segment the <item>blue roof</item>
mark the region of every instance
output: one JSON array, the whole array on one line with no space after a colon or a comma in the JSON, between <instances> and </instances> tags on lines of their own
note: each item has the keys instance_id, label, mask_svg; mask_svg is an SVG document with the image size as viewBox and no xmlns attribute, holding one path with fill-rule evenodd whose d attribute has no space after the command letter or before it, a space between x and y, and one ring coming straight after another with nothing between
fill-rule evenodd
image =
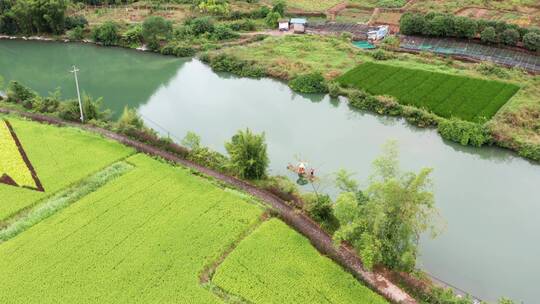
<instances>
[{"instance_id":1,"label":"blue roof","mask_svg":"<svg viewBox=\"0 0 540 304\"><path fill-rule=\"evenodd\" d=\"M295 24L306 24L307 22L308 21L304 18L291 18L291 19L290 23Z\"/></svg>"}]
</instances>

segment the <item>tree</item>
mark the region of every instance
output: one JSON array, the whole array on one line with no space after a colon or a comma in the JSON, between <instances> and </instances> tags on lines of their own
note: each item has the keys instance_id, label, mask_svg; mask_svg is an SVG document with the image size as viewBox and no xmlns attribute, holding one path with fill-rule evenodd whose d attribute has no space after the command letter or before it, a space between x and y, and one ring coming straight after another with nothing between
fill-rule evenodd
<instances>
[{"instance_id":1,"label":"tree","mask_svg":"<svg viewBox=\"0 0 540 304\"><path fill-rule=\"evenodd\" d=\"M199 149L201 146L201 140L200 136L195 133L196 132L188 131L184 138L182 139L181 143L183 146L193 150Z\"/></svg>"},{"instance_id":2,"label":"tree","mask_svg":"<svg viewBox=\"0 0 540 304\"><path fill-rule=\"evenodd\" d=\"M354 246L360 255L366 267L371 268L378 264L401 271L412 271L415 266L420 235L426 231L436 232L435 227L432 223L433 217L436 213L434 202L434 196L431 190L431 169L422 169L419 173L407 172L402 172L399 167L397 146L395 142L391 142L384 146L384 154L373 162L374 173L370 179L370 185L359 195L352 192L342 192L335 202L334 213L340 224L340 228L334 235L336 242L347 240Z\"/></svg>"},{"instance_id":3,"label":"tree","mask_svg":"<svg viewBox=\"0 0 540 304\"><path fill-rule=\"evenodd\" d=\"M540 51L540 32L529 32L523 36L523 43L525 48L532 51Z\"/></svg>"},{"instance_id":4,"label":"tree","mask_svg":"<svg viewBox=\"0 0 540 304\"><path fill-rule=\"evenodd\" d=\"M519 32L517 30L513 29L507 29L501 33L500 38L501 42L506 45L513 46L515 46L519 40L520 38Z\"/></svg>"},{"instance_id":5,"label":"tree","mask_svg":"<svg viewBox=\"0 0 540 304\"><path fill-rule=\"evenodd\" d=\"M480 37L482 42L490 44L499 42L498 41L497 36L495 29L492 27L487 27L481 32Z\"/></svg>"},{"instance_id":6,"label":"tree","mask_svg":"<svg viewBox=\"0 0 540 304\"><path fill-rule=\"evenodd\" d=\"M280 14L280 16L284 16L285 15L286 3L282 0L277 0L279 1L275 1L273 6L272 8L272 12L276 12Z\"/></svg>"},{"instance_id":7,"label":"tree","mask_svg":"<svg viewBox=\"0 0 540 304\"><path fill-rule=\"evenodd\" d=\"M13 26L12 31L30 34L50 33L57 34L63 33L65 28L65 15L67 4L65 0L21 0L17 1L14 1L12 6L6 3L3 14L7 15L7 18L2 18L4 23L7 22L11 24L8 26ZM6 25L1 26L5 27Z\"/></svg>"},{"instance_id":8,"label":"tree","mask_svg":"<svg viewBox=\"0 0 540 304\"><path fill-rule=\"evenodd\" d=\"M465 17L456 17L455 20L455 28L456 36L460 38L466 38L470 39L476 36L478 28L478 25L476 21L472 19Z\"/></svg>"},{"instance_id":9,"label":"tree","mask_svg":"<svg viewBox=\"0 0 540 304\"><path fill-rule=\"evenodd\" d=\"M446 17L441 15L435 17L426 23L428 23L428 25L425 30L426 30L428 35L442 37L446 35Z\"/></svg>"},{"instance_id":10,"label":"tree","mask_svg":"<svg viewBox=\"0 0 540 304\"><path fill-rule=\"evenodd\" d=\"M101 25L97 27L93 30L92 35L93 39L97 42L99 42L106 46L116 45L118 42L120 37L118 33L118 26L115 22L107 21Z\"/></svg>"},{"instance_id":11,"label":"tree","mask_svg":"<svg viewBox=\"0 0 540 304\"><path fill-rule=\"evenodd\" d=\"M212 33L214 30L214 25L213 20L209 17L198 17L200 18L195 18L187 22L185 24L191 28L191 33L193 33L193 35L200 35L206 33Z\"/></svg>"},{"instance_id":12,"label":"tree","mask_svg":"<svg viewBox=\"0 0 540 304\"><path fill-rule=\"evenodd\" d=\"M277 26L279 19L282 17L278 12L270 11L265 18L265 22L269 27L273 27Z\"/></svg>"},{"instance_id":13,"label":"tree","mask_svg":"<svg viewBox=\"0 0 540 304\"><path fill-rule=\"evenodd\" d=\"M226 143L225 147L231 159L230 160L231 166L234 172L242 178L253 179L261 179L265 177L267 168L269 164L269 160L267 154L267 146L265 142L265 137L264 133L259 135L252 133L248 128L244 131L240 130L237 134L232 137L231 141Z\"/></svg>"},{"instance_id":14,"label":"tree","mask_svg":"<svg viewBox=\"0 0 540 304\"><path fill-rule=\"evenodd\" d=\"M156 50L160 47L159 43L161 39L166 39L170 38L172 31L172 23L160 16L150 16L144 20L142 27L142 36L144 40L147 44L150 49Z\"/></svg>"},{"instance_id":15,"label":"tree","mask_svg":"<svg viewBox=\"0 0 540 304\"><path fill-rule=\"evenodd\" d=\"M400 22L400 33L407 35L413 35L422 34L425 28L427 23L425 18L422 14L414 13L406 13L401 16Z\"/></svg>"},{"instance_id":16,"label":"tree","mask_svg":"<svg viewBox=\"0 0 540 304\"><path fill-rule=\"evenodd\" d=\"M352 178L353 174L344 169L340 169L336 174L335 182L338 189L344 192L351 192L355 193L359 191L359 189L358 182Z\"/></svg>"},{"instance_id":17,"label":"tree","mask_svg":"<svg viewBox=\"0 0 540 304\"><path fill-rule=\"evenodd\" d=\"M118 120L117 125L118 129L125 131L132 129L141 130L144 128L144 123L140 116L138 114L135 109L130 108L127 106L125 106L122 114Z\"/></svg>"}]
</instances>

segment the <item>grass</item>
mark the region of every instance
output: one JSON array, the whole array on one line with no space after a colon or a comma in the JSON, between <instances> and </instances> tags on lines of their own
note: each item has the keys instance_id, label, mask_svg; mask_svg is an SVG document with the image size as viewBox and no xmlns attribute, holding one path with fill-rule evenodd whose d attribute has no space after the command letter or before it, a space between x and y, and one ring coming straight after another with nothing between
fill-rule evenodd
<instances>
[{"instance_id":1,"label":"grass","mask_svg":"<svg viewBox=\"0 0 540 304\"><path fill-rule=\"evenodd\" d=\"M502 82L420 70L375 63L365 63L355 68L338 79L341 84L362 89L376 95L389 95L395 97L401 103L427 109L443 117L456 117L469 121L478 121L489 120L520 88L516 85Z\"/></svg>"},{"instance_id":2,"label":"grass","mask_svg":"<svg viewBox=\"0 0 540 304\"><path fill-rule=\"evenodd\" d=\"M326 77L331 78L338 76L360 63L357 56L358 52L349 41L344 40L334 37L323 37L311 35L289 35L284 37L270 37L260 42L244 46L233 47L223 50L224 52L238 57L245 60L255 61L265 69L268 73L274 77L284 79L290 79L296 75L317 72L323 73Z\"/></svg>"},{"instance_id":3,"label":"grass","mask_svg":"<svg viewBox=\"0 0 540 304\"><path fill-rule=\"evenodd\" d=\"M252 234L242 241L239 245L225 260L218 268L212 280L220 288L245 299L251 303L382 303L387 303L384 299L366 287L362 285L351 275L345 272L328 258L321 256L305 238L277 219L273 219L264 223Z\"/></svg>"},{"instance_id":4,"label":"grass","mask_svg":"<svg viewBox=\"0 0 540 304\"><path fill-rule=\"evenodd\" d=\"M23 159L7 125L5 121L0 120L0 161L0 176L5 173L9 176L20 186L26 186L35 188L36 186L31 173Z\"/></svg>"},{"instance_id":5,"label":"grass","mask_svg":"<svg viewBox=\"0 0 540 304\"><path fill-rule=\"evenodd\" d=\"M39 124L9 116L8 118L24 148L29 159L36 171L46 192L40 192L27 189L0 184L0 222L14 215L22 209L32 206L38 202L52 195L58 191L84 178L133 153L132 149L102 138L103 137L85 132L78 129L66 127L62 128L43 124Z\"/></svg>"}]
</instances>

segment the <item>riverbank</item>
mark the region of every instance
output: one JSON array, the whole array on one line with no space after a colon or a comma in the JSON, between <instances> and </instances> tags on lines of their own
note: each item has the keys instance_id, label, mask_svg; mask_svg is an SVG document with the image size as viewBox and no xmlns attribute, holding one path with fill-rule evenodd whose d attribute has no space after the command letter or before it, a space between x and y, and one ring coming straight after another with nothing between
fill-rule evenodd
<instances>
[{"instance_id":1,"label":"riverbank","mask_svg":"<svg viewBox=\"0 0 540 304\"><path fill-rule=\"evenodd\" d=\"M322 74L330 82L334 81L337 77L361 63L382 61L386 64L402 67L469 77L506 82L518 85L520 89L496 114L492 119L481 124L489 130L492 140L488 143L517 152L520 156L537 161L540 161L540 126L536 117L540 117L540 76L531 75L519 69L508 69L488 64L463 62L424 53L418 55L385 51L368 52L357 49L350 42L347 37L324 37L309 35L303 36L272 37L245 47L237 47L205 53L202 58L211 65L214 60L228 55L230 66L219 65L221 71L226 71L248 77L250 73L244 73L236 67L246 65L261 71L263 75L288 81L300 75L316 72ZM432 124L415 125L420 126L437 126ZM438 120L445 120L440 116ZM381 107L386 107L382 102ZM382 115L381 111L375 111Z\"/></svg>"}]
</instances>

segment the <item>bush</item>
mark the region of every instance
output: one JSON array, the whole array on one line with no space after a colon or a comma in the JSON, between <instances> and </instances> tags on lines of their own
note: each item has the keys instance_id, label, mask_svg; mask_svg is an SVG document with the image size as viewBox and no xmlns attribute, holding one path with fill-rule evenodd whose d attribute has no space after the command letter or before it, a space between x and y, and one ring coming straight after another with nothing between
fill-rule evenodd
<instances>
[{"instance_id":1,"label":"bush","mask_svg":"<svg viewBox=\"0 0 540 304\"><path fill-rule=\"evenodd\" d=\"M8 84L6 93L7 97L6 101L16 103L22 103L26 101L30 101L36 97L37 95L35 92L16 81L12 81Z\"/></svg>"},{"instance_id":2,"label":"bush","mask_svg":"<svg viewBox=\"0 0 540 304\"><path fill-rule=\"evenodd\" d=\"M225 0L204 0L199 3L198 7L200 11L214 15L224 16L225 15L229 14L230 10L228 2Z\"/></svg>"},{"instance_id":3,"label":"bush","mask_svg":"<svg viewBox=\"0 0 540 304\"><path fill-rule=\"evenodd\" d=\"M127 31L123 33L122 38L123 42L128 46L132 47L136 47L140 45L141 44L143 40L142 27L140 24L136 24L138 25L131 26Z\"/></svg>"},{"instance_id":4,"label":"bush","mask_svg":"<svg viewBox=\"0 0 540 304\"><path fill-rule=\"evenodd\" d=\"M304 209L310 216L314 220L321 224L321 225L327 232L334 233L339 227L339 222L335 216L333 212L333 205L331 200L329 196L325 194L321 195L318 195L314 193L308 193L301 196L304 203Z\"/></svg>"},{"instance_id":5,"label":"bush","mask_svg":"<svg viewBox=\"0 0 540 304\"><path fill-rule=\"evenodd\" d=\"M83 16L79 15L74 15L76 16L67 16L65 20L65 28L69 30L72 29L74 29L78 27L83 28L87 26L89 24L88 23L87 19Z\"/></svg>"},{"instance_id":6,"label":"bush","mask_svg":"<svg viewBox=\"0 0 540 304\"><path fill-rule=\"evenodd\" d=\"M395 57L392 53L379 49L371 52L369 52L369 54L370 56L376 60L381 60L379 61L387 60L395 58Z\"/></svg>"},{"instance_id":7,"label":"bush","mask_svg":"<svg viewBox=\"0 0 540 304\"><path fill-rule=\"evenodd\" d=\"M60 105L61 97L61 93L59 89L58 89L54 92L49 94L49 96L44 98L38 97L40 98L35 98L34 101L33 106L36 111L43 113L53 113L57 111Z\"/></svg>"},{"instance_id":8,"label":"bush","mask_svg":"<svg viewBox=\"0 0 540 304\"><path fill-rule=\"evenodd\" d=\"M518 150L518 154L523 157L538 161L540 161L540 145L536 144L523 144L519 146Z\"/></svg>"},{"instance_id":9,"label":"bush","mask_svg":"<svg viewBox=\"0 0 540 304\"><path fill-rule=\"evenodd\" d=\"M144 40L147 44L150 49L154 50L158 50L160 46L160 40L165 40L170 38L172 31L172 23L160 16L150 16L145 19L142 25L142 36Z\"/></svg>"},{"instance_id":10,"label":"bush","mask_svg":"<svg viewBox=\"0 0 540 304\"><path fill-rule=\"evenodd\" d=\"M492 27L487 27L481 32L480 37L482 42L490 44L492 43L496 43L498 42L498 38L495 29Z\"/></svg>"},{"instance_id":11,"label":"bush","mask_svg":"<svg viewBox=\"0 0 540 304\"><path fill-rule=\"evenodd\" d=\"M138 114L135 109L130 108L127 106L125 106L122 114L118 120L116 124L117 129L122 132L128 131L132 129L139 130L144 130L144 123Z\"/></svg>"},{"instance_id":12,"label":"bush","mask_svg":"<svg viewBox=\"0 0 540 304\"><path fill-rule=\"evenodd\" d=\"M294 91L302 93L327 93L328 89L326 85L325 80L321 73L312 73L298 76L293 79L289 81L289 85Z\"/></svg>"},{"instance_id":13,"label":"bush","mask_svg":"<svg viewBox=\"0 0 540 304\"><path fill-rule=\"evenodd\" d=\"M90 96L84 95L82 100L84 117L85 122L92 120L99 120L104 121L109 120L111 114L109 110L101 110L102 103L102 99L93 100ZM80 111L79 104L77 100L69 101L60 103L59 112L59 116L63 119L71 121L80 121Z\"/></svg>"},{"instance_id":14,"label":"bush","mask_svg":"<svg viewBox=\"0 0 540 304\"><path fill-rule=\"evenodd\" d=\"M456 118L441 121L438 126L438 130L442 137L449 140L459 143L462 145L469 145L479 147L490 142L491 140L491 136L488 129L483 125L476 123L460 120Z\"/></svg>"},{"instance_id":15,"label":"bush","mask_svg":"<svg viewBox=\"0 0 540 304\"><path fill-rule=\"evenodd\" d=\"M229 160L223 155L215 151L213 151L206 147L201 147L190 151L188 155L187 154L187 159L194 162L198 164L224 173L228 173L228 168Z\"/></svg>"},{"instance_id":16,"label":"bush","mask_svg":"<svg viewBox=\"0 0 540 304\"><path fill-rule=\"evenodd\" d=\"M503 68L500 67L495 64L491 63L483 62L476 66L476 70L478 71L482 74L488 76L494 75L500 78L508 78L509 76L507 69Z\"/></svg>"},{"instance_id":17,"label":"bush","mask_svg":"<svg viewBox=\"0 0 540 304\"><path fill-rule=\"evenodd\" d=\"M94 29L92 33L92 38L97 42L101 43L106 46L117 45L119 40L118 27L117 23L111 21L107 21Z\"/></svg>"},{"instance_id":18,"label":"bush","mask_svg":"<svg viewBox=\"0 0 540 304\"><path fill-rule=\"evenodd\" d=\"M540 50L540 33L538 32L529 32L523 36L523 43L525 48L531 51L535 51L539 52Z\"/></svg>"},{"instance_id":19,"label":"bush","mask_svg":"<svg viewBox=\"0 0 540 304\"><path fill-rule=\"evenodd\" d=\"M269 14L265 17L265 21L266 25L272 28L275 28L278 24L279 19L283 18L282 17L282 15L277 12L272 11L268 13Z\"/></svg>"},{"instance_id":20,"label":"bush","mask_svg":"<svg viewBox=\"0 0 540 304\"><path fill-rule=\"evenodd\" d=\"M191 32L196 36L201 35L205 33L212 33L214 30L214 24L213 20L209 17L201 17L197 18L194 18L185 23L191 28Z\"/></svg>"},{"instance_id":21,"label":"bush","mask_svg":"<svg viewBox=\"0 0 540 304\"><path fill-rule=\"evenodd\" d=\"M191 150L195 150L200 148L201 146L201 140L200 136L195 133L196 132L189 131L183 139L182 138L181 144L185 147L190 149Z\"/></svg>"},{"instance_id":22,"label":"bush","mask_svg":"<svg viewBox=\"0 0 540 304\"><path fill-rule=\"evenodd\" d=\"M267 154L267 146L265 142L265 137L264 133L259 135L252 133L248 128L244 131L240 130L232 138L230 142L225 143L225 147L230 157L230 164L232 169L239 177L249 179L261 179L266 177L266 171L269 164L269 160Z\"/></svg>"},{"instance_id":23,"label":"bush","mask_svg":"<svg viewBox=\"0 0 540 304\"><path fill-rule=\"evenodd\" d=\"M506 29L505 31L501 33L500 38L501 42L506 45L513 46L515 46L516 45L520 38L519 32L517 30L513 29Z\"/></svg>"},{"instance_id":24,"label":"bush","mask_svg":"<svg viewBox=\"0 0 540 304\"><path fill-rule=\"evenodd\" d=\"M267 6L263 6L256 10L251 13L251 18L256 19L262 19L266 17L271 11Z\"/></svg>"},{"instance_id":25,"label":"bush","mask_svg":"<svg viewBox=\"0 0 540 304\"><path fill-rule=\"evenodd\" d=\"M170 42L161 49L161 54L166 55L173 55L179 57L190 57L195 55L196 53L196 49L187 44L178 42Z\"/></svg>"},{"instance_id":26,"label":"bush","mask_svg":"<svg viewBox=\"0 0 540 304\"><path fill-rule=\"evenodd\" d=\"M334 82L329 82L327 85L329 95L333 98L336 98L343 93L340 85L338 82L332 81Z\"/></svg>"},{"instance_id":27,"label":"bush","mask_svg":"<svg viewBox=\"0 0 540 304\"><path fill-rule=\"evenodd\" d=\"M265 76L264 70L255 64L244 61L232 56L225 54L220 54L213 57L206 55L201 55L201 60L208 62L214 71L221 72L228 72L245 77L250 77L257 78Z\"/></svg>"},{"instance_id":28,"label":"bush","mask_svg":"<svg viewBox=\"0 0 540 304\"><path fill-rule=\"evenodd\" d=\"M75 27L67 33L68 38L73 41L79 41L83 39L84 37L84 28L82 27Z\"/></svg>"},{"instance_id":29,"label":"bush","mask_svg":"<svg viewBox=\"0 0 540 304\"><path fill-rule=\"evenodd\" d=\"M225 40L237 38L239 37L239 34L233 31L230 27L223 25L220 24L215 26L212 36L215 40Z\"/></svg>"}]
</instances>

